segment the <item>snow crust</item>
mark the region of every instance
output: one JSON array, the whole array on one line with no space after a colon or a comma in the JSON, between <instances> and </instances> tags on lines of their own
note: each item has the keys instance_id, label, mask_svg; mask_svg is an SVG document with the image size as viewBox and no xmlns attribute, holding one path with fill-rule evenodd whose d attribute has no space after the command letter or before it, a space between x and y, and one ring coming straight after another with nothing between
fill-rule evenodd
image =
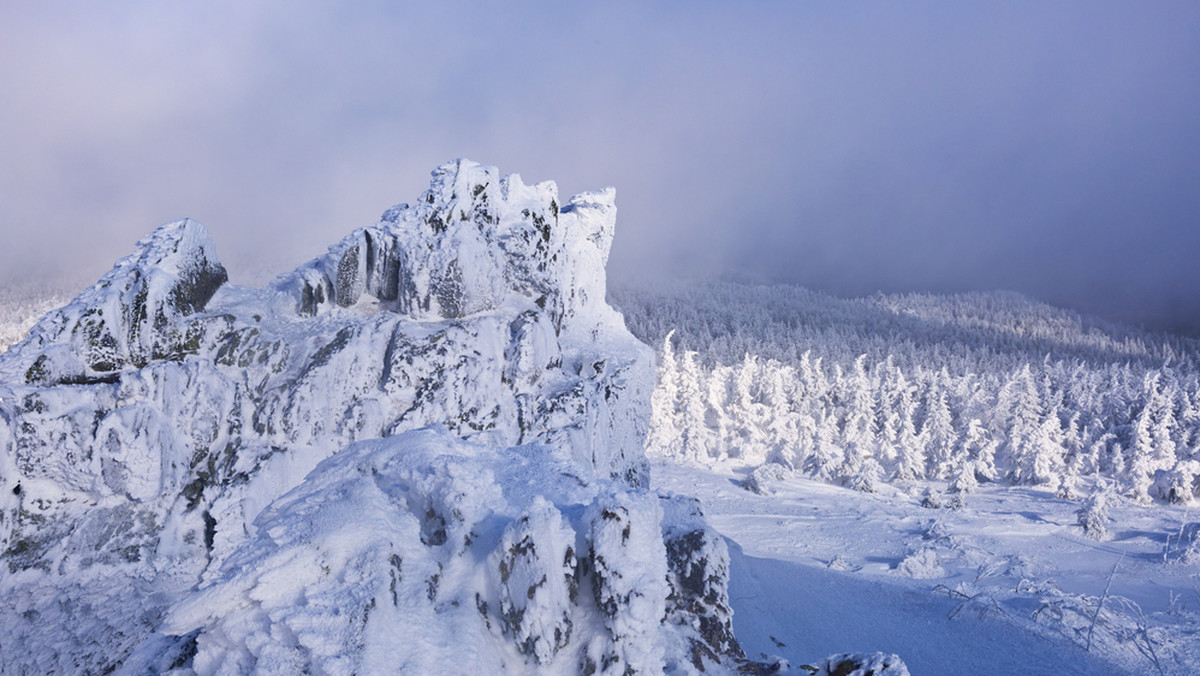
<instances>
[{"instance_id":1,"label":"snow crust","mask_svg":"<svg viewBox=\"0 0 1200 676\"><path fill-rule=\"evenodd\" d=\"M560 206L554 183L526 186L516 175L501 178L496 169L459 159L435 170L430 188L412 206L398 205L305 265L260 290L229 285L205 229L190 219L161 227L80 297L43 318L28 336L0 358L0 578L0 672L21 672L332 673L456 672L645 673L732 669L741 658L727 601L728 553L693 501L649 492L644 450L654 359L605 300L605 265L616 219L613 190L583 194Z\"/></svg>"}]
</instances>

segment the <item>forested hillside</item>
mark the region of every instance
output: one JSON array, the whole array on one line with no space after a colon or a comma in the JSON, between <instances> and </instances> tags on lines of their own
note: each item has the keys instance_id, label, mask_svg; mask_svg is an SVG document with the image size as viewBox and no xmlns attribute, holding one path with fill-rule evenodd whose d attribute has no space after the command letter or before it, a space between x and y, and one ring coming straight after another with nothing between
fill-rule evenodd
<instances>
[{"instance_id":1,"label":"forested hillside","mask_svg":"<svg viewBox=\"0 0 1200 676\"><path fill-rule=\"evenodd\" d=\"M750 466L771 463L827 481L871 492L879 481L947 480L950 493L968 492L983 481L1050 486L1069 498L1084 484L1102 493L1114 489L1139 502L1192 502L1200 465L1200 341L1113 324L1042 304L1013 293L973 293L950 296L912 294L843 299L793 286L684 281L626 283L610 291L633 333L658 350L659 367L650 441L650 452L705 463L729 460Z\"/></svg>"}]
</instances>

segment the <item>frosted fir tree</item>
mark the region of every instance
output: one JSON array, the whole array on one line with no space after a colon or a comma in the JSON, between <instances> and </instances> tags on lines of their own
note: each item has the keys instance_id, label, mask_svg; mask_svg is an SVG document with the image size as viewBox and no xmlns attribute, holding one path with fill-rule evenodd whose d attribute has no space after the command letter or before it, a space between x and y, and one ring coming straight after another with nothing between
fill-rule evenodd
<instances>
[{"instance_id":1,"label":"frosted fir tree","mask_svg":"<svg viewBox=\"0 0 1200 676\"><path fill-rule=\"evenodd\" d=\"M1114 477L1124 477L1126 473L1127 462L1124 448L1114 433L1105 433L1093 443L1094 452L1099 460L1101 468L1106 471L1107 476Z\"/></svg>"},{"instance_id":2,"label":"frosted fir tree","mask_svg":"<svg viewBox=\"0 0 1200 676\"><path fill-rule=\"evenodd\" d=\"M1180 402L1180 410L1176 421L1179 434L1177 448L1186 449L1192 449L1192 456L1197 459L1196 454L1200 446L1200 392L1192 391L1182 386L1179 394Z\"/></svg>"},{"instance_id":3,"label":"frosted fir tree","mask_svg":"<svg viewBox=\"0 0 1200 676\"><path fill-rule=\"evenodd\" d=\"M899 424L896 447L896 466L894 475L897 480L907 481L925 478L926 460L925 450L926 446L925 439L917 433L913 420L916 406L910 399L902 395L900 399Z\"/></svg>"},{"instance_id":4,"label":"frosted fir tree","mask_svg":"<svg viewBox=\"0 0 1200 676\"><path fill-rule=\"evenodd\" d=\"M1154 484L1156 472L1170 469L1176 462L1174 442L1172 432L1175 422L1171 400L1160 385L1159 373L1149 373L1145 378L1143 388L1144 403L1134 423L1132 447L1132 458L1128 468L1128 491L1131 498L1143 505L1151 502L1151 489Z\"/></svg>"},{"instance_id":5,"label":"frosted fir tree","mask_svg":"<svg viewBox=\"0 0 1200 676\"><path fill-rule=\"evenodd\" d=\"M799 384L803 389L803 397L807 410L814 418L818 418L832 407L832 388L823 368L824 357L817 357L810 360L810 353L806 352L802 355L798 369Z\"/></svg>"},{"instance_id":6,"label":"frosted fir tree","mask_svg":"<svg viewBox=\"0 0 1200 676\"><path fill-rule=\"evenodd\" d=\"M889 410L881 416L883 421L880 428L880 433L875 439L876 457L887 472L894 469L897 463L899 440L899 432L902 425L900 412L895 408Z\"/></svg>"},{"instance_id":7,"label":"frosted fir tree","mask_svg":"<svg viewBox=\"0 0 1200 676\"><path fill-rule=\"evenodd\" d=\"M1079 475L1072 473L1068 473L1063 475L1055 494L1058 499L1067 500L1074 500L1079 497L1078 493Z\"/></svg>"},{"instance_id":8,"label":"frosted fir tree","mask_svg":"<svg viewBox=\"0 0 1200 676\"><path fill-rule=\"evenodd\" d=\"M979 419L975 418L970 421L963 443L969 457L973 459L976 477L991 481L998 480L999 473L996 467L996 452L999 444L992 436L990 432Z\"/></svg>"},{"instance_id":9,"label":"frosted fir tree","mask_svg":"<svg viewBox=\"0 0 1200 676\"><path fill-rule=\"evenodd\" d=\"M1080 432L1078 421L1080 414L1076 413L1071 416L1066 427L1063 431L1064 438L1065 460L1060 484L1055 495L1061 499L1073 500L1078 498L1079 483L1085 472L1084 468L1088 461L1087 455L1083 452L1084 444L1083 439L1084 433Z\"/></svg>"},{"instance_id":10,"label":"frosted fir tree","mask_svg":"<svg viewBox=\"0 0 1200 676\"><path fill-rule=\"evenodd\" d=\"M704 393L703 374L696 360L696 352L686 350L681 361L679 395L681 412L679 425L680 433L679 455L690 460L705 460L710 457L713 435L707 424Z\"/></svg>"},{"instance_id":11,"label":"frosted fir tree","mask_svg":"<svg viewBox=\"0 0 1200 676\"><path fill-rule=\"evenodd\" d=\"M728 413L733 369L723 365L717 365L708 374L705 397L707 421L713 435L712 441L717 459L727 458L731 449L735 447L733 435L734 422Z\"/></svg>"},{"instance_id":12,"label":"frosted fir tree","mask_svg":"<svg viewBox=\"0 0 1200 676\"><path fill-rule=\"evenodd\" d=\"M1108 482L1103 480L1097 480L1095 487L1082 507L1077 511L1078 523L1082 528L1085 536L1095 540L1102 540L1108 537L1108 525L1111 520L1109 513L1112 504L1116 498L1112 485Z\"/></svg>"},{"instance_id":13,"label":"frosted fir tree","mask_svg":"<svg viewBox=\"0 0 1200 676\"><path fill-rule=\"evenodd\" d=\"M677 362L671 342L675 330L671 330L663 341L661 352L658 357L657 382L651 398L652 415L647 448L661 452L669 452L680 445L679 412L679 375Z\"/></svg>"},{"instance_id":14,"label":"frosted fir tree","mask_svg":"<svg viewBox=\"0 0 1200 676\"><path fill-rule=\"evenodd\" d=\"M813 477L822 481L831 482L838 477L845 463L845 451L836 443L837 433L831 417L817 422L812 448L803 465L804 471Z\"/></svg>"},{"instance_id":15,"label":"frosted fir tree","mask_svg":"<svg viewBox=\"0 0 1200 676\"><path fill-rule=\"evenodd\" d=\"M733 437L738 448L738 455L744 458L765 459L770 451L765 430L766 416L763 405L759 400L763 374L763 369L756 356L747 353L733 374L733 393L730 413L733 423Z\"/></svg>"},{"instance_id":16,"label":"frosted fir tree","mask_svg":"<svg viewBox=\"0 0 1200 676\"><path fill-rule=\"evenodd\" d=\"M864 365L866 356L862 355L855 361L847 382L848 400L846 417L841 436L842 444L848 447L852 445L863 448L878 435L875 425L875 415L873 389Z\"/></svg>"},{"instance_id":17,"label":"frosted fir tree","mask_svg":"<svg viewBox=\"0 0 1200 676\"><path fill-rule=\"evenodd\" d=\"M1050 478L1045 470L1050 464L1046 459L1049 429L1043 426L1042 404L1027 363L1022 368L1005 387L1000 400L1008 406L1004 421L1008 439L1005 448L1005 458L1010 480L1019 484L1030 484L1043 483Z\"/></svg>"},{"instance_id":18,"label":"frosted fir tree","mask_svg":"<svg viewBox=\"0 0 1200 676\"><path fill-rule=\"evenodd\" d=\"M1160 470L1156 472L1155 482L1152 487L1152 495L1171 504L1192 505L1195 499L1197 478L1200 474L1200 461L1194 460L1182 460L1169 470Z\"/></svg>"},{"instance_id":19,"label":"frosted fir tree","mask_svg":"<svg viewBox=\"0 0 1200 676\"><path fill-rule=\"evenodd\" d=\"M926 400L926 416L922 431L925 439L927 452L927 463L930 477L939 479L948 477L952 471L954 448L957 435L954 429L952 417L946 394L940 385L940 377L931 381Z\"/></svg>"},{"instance_id":20,"label":"frosted fir tree","mask_svg":"<svg viewBox=\"0 0 1200 676\"><path fill-rule=\"evenodd\" d=\"M848 478L846 486L854 490L866 493L875 493L882 479L884 471L879 462L872 457L865 457L858 464L855 472Z\"/></svg>"},{"instance_id":21,"label":"frosted fir tree","mask_svg":"<svg viewBox=\"0 0 1200 676\"><path fill-rule=\"evenodd\" d=\"M890 466L894 463L901 423L899 412L902 408L900 403L901 393L909 389L902 372L895 365L890 354L888 358L876 369L882 373L877 379L878 385L876 389L876 437L879 449L879 458L882 464Z\"/></svg>"},{"instance_id":22,"label":"frosted fir tree","mask_svg":"<svg viewBox=\"0 0 1200 676\"><path fill-rule=\"evenodd\" d=\"M978 488L978 482L976 476L976 462L968 459L963 461L956 466L954 470L947 490L951 493L961 495L973 492Z\"/></svg>"},{"instance_id":23,"label":"frosted fir tree","mask_svg":"<svg viewBox=\"0 0 1200 676\"><path fill-rule=\"evenodd\" d=\"M766 425L765 434L768 451L767 460L774 460L794 455L794 449L802 443L799 418L793 409L787 383L795 381L794 369L773 364L776 368L770 369L767 374L766 401Z\"/></svg>"},{"instance_id":24,"label":"frosted fir tree","mask_svg":"<svg viewBox=\"0 0 1200 676\"><path fill-rule=\"evenodd\" d=\"M1063 435L1057 412L1053 409L1039 425L1037 432L1035 453L1032 459L1032 467L1029 476L1035 484L1057 488L1061 480L1065 466L1064 461Z\"/></svg>"},{"instance_id":25,"label":"frosted fir tree","mask_svg":"<svg viewBox=\"0 0 1200 676\"><path fill-rule=\"evenodd\" d=\"M1072 411L1064 409L1068 414L1067 422L1062 429L1062 445L1064 452L1064 461L1067 472L1074 472L1077 476L1083 473L1084 451L1087 432L1081 428L1081 414L1078 410Z\"/></svg>"},{"instance_id":26,"label":"frosted fir tree","mask_svg":"<svg viewBox=\"0 0 1200 676\"><path fill-rule=\"evenodd\" d=\"M802 468L806 467L817 446L820 435L818 423L810 414L793 411L790 418L795 423L795 442L791 445L777 449L775 453L767 460L778 463L792 469Z\"/></svg>"}]
</instances>

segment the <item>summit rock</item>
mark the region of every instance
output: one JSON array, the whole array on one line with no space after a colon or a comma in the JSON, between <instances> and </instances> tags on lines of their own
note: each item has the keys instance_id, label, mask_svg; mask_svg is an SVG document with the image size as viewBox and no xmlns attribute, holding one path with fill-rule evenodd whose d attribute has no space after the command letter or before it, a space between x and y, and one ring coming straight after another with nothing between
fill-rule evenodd
<instances>
[{"instance_id":1,"label":"summit rock","mask_svg":"<svg viewBox=\"0 0 1200 676\"><path fill-rule=\"evenodd\" d=\"M728 553L691 500L649 491L645 453L654 357L605 301L605 267L617 215L611 188L560 202L553 182L526 186L517 175L502 177L495 168L458 159L434 170L430 188L412 204L393 207L376 224L353 231L325 253L259 290L229 284L207 232L191 219L163 226L73 302L45 316L26 339L0 357L0 566L2 672L95 671L202 673L425 673L453 663L452 671L594 673L720 670L743 658L731 631L727 597Z\"/></svg>"}]
</instances>

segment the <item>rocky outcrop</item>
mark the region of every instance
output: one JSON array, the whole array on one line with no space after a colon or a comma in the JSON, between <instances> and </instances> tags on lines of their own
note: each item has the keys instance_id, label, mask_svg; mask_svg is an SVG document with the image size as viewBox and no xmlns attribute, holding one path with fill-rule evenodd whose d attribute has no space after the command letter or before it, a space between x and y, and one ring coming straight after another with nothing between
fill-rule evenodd
<instances>
[{"instance_id":1,"label":"rocky outcrop","mask_svg":"<svg viewBox=\"0 0 1200 676\"><path fill-rule=\"evenodd\" d=\"M604 268L616 218L612 190L575 197L560 206L553 183L531 185L462 159L441 167L418 202L389 209L378 224L355 231L325 254L260 290L229 285L208 236L194 220L168 224L140 242L138 250L70 304L43 319L28 338L0 357L0 559L9 574L0 579L1 671L108 671L126 662L128 672L300 672L436 671L451 658L486 673L547 668L613 673L719 669L742 655L730 632L725 548L690 501L649 493L643 451L653 379L652 356L605 302Z\"/></svg>"},{"instance_id":2,"label":"rocky outcrop","mask_svg":"<svg viewBox=\"0 0 1200 676\"><path fill-rule=\"evenodd\" d=\"M814 676L908 676L909 672L903 661L896 655L881 653L861 653L857 654L843 653L830 656L820 662L815 668Z\"/></svg>"},{"instance_id":3,"label":"rocky outcrop","mask_svg":"<svg viewBox=\"0 0 1200 676\"><path fill-rule=\"evenodd\" d=\"M154 361L177 358L198 352L205 330L204 323L187 320L202 310L220 286L227 281L227 273L215 255L215 248L205 229L196 221L186 219L163 226L139 242L137 253L122 260L105 276L66 307L50 313L38 323L10 360L15 367L24 366L24 381L34 385L115 381L120 370L143 367Z\"/></svg>"}]
</instances>

